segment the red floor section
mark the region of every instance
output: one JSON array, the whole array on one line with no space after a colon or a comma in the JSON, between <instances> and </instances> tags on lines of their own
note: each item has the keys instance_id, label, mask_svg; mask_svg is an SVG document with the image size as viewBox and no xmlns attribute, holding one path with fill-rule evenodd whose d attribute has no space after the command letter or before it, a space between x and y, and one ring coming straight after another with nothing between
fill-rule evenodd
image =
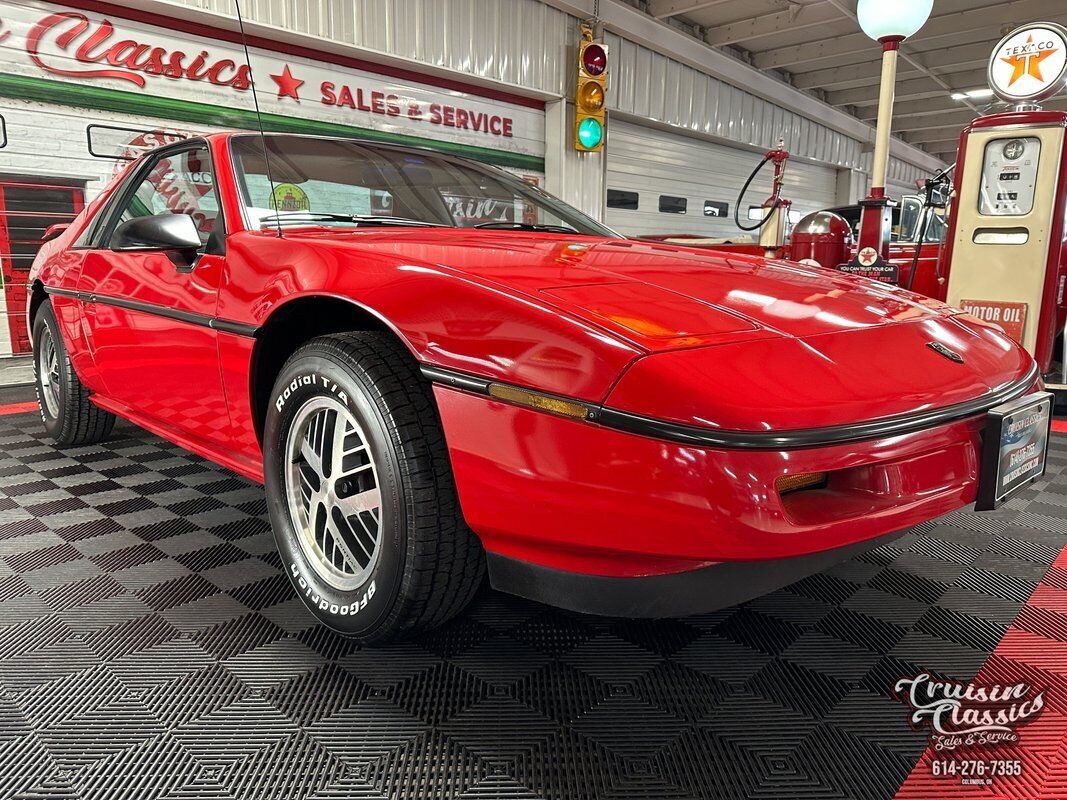
<instances>
[{"instance_id":1,"label":"red floor section","mask_svg":"<svg viewBox=\"0 0 1067 800\"><path fill-rule=\"evenodd\" d=\"M34 412L39 408L36 402L24 402L4 405L0 405L0 416Z\"/></svg>"},{"instance_id":2,"label":"red floor section","mask_svg":"<svg viewBox=\"0 0 1067 800\"><path fill-rule=\"evenodd\" d=\"M1066 548L1058 557L974 680L977 686L1007 685L1025 682L1034 690L1044 690L1045 707L1036 718L1018 729L1019 742L994 746L961 748L950 753L937 753L932 747L924 754L897 795L898 800L926 800L971 798L1017 800L1046 800L1067 799L1067 674L1067 552ZM1021 762L1021 776L991 777L986 785L964 785L960 777L933 776L932 765L935 760L963 762L967 760Z\"/></svg>"}]
</instances>

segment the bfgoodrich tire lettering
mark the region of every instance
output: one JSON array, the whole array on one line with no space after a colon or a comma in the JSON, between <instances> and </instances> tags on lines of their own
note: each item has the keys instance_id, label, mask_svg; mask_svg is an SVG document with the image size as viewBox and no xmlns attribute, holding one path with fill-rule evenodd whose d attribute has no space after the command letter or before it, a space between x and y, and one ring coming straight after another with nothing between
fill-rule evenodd
<instances>
[{"instance_id":1,"label":"bfgoodrich tire lettering","mask_svg":"<svg viewBox=\"0 0 1067 800\"><path fill-rule=\"evenodd\" d=\"M284 567L305 605L328 627L367 642L380 641L441 624L464 608L481 581L485 558L478 539L465 525L458 505L447 452L431 391L409 352L391 336L373 331L317 338L300 348L283 367L272 392L264 433L265 480L271 520Z\"/></svg>"},{"instance_id":2,"label":"bfgoodrich tire lettering","mask_svg":"<svg viewBox=\"0 0 1067 800\"><path fill-rule=\"evenodd\" d=\"M43 423L47 434L61 446L87 445L101 441L108 437L116 421L115 416L93 404L90 399L90 391L82 384L73 367L61 335L56 317L50 300L46 300L39 308L34 320L32 336L35 372L35 387Z\"/></svg>"}]
</instances>

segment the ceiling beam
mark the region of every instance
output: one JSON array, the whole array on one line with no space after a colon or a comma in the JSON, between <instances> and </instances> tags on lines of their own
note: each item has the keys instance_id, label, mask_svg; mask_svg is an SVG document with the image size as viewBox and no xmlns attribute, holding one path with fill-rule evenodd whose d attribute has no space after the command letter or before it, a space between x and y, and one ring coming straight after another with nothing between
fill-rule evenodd
<instances>
[{"instance_id":1,"label":"ceiling beam","mask_svg":"<svg viewBox=\"0 0 1067 800\"><path fill-rule=\"evenodd\" d=\"M729 0L650 0L648 7L649 14L658 19L663 19L688 13L717 5Z\"/></svg>"},{"instance_id":2,"label":"ceiling beam","mask_svg":"<svg viewBox=\"0 0 1067 800\"><path fill-rule=\"evenodd\" d=\"M955 101L950 98L903 102L895 105L894 114L901 117L914 117L938 114L949 114L964 110L963 101ZM1062 110L1067 109L1067 97L1049 99L1041 104L1043 108L1051 110ZM983 109L998 101L993 97L987 98L973 98ZM876 114L869 111L856 116L869 121L876 118Z\"/></svg>"},{"instance_id":3,"label":"ceiling beam","mask_svg":"<svg viewBox=\"0 0 1067 800\"><path fill-rule=\"evenodd\" d=\"M964 10L933 17L924 25L919 34L925 48L934 38L973 32L998 30L1004 26L1029 20L1061 15L1049 14L1049 0L1016 0L986 8ZM761 69L779 69L823 59L871 52L876 45L864 33L858 32L803 44L762 51L754 54L753 64ZM988 56L996 42L985 44Z\"/></svg>"},{"instance_id":4,"label":"ceiling beam","mask_svg":"<svg viewBox=\"0 0 1067 800\"><path fill-rule=\"evenodd\" d=\"M964 108L959 102L953 100L942 92L941 96L935 98L919 100L898 102L894 107L894 115L899 117L920 116L951 113ZM877 119L877 107L865 107L862 112L857 114L859 118L869 121Z\"/></svg>"},{"instance_id":5,"label":"ceiling beam","mask_svg":"<svg viewBox=\"0 0 1067 800\"><path fill-rule=\"evenodd\" d=\"M902 133L929 130L950 130L957 131L975 119L978 115L970 110L937 115L926 115L894 117L892 124L893 132L898 134Z\"/></svg>"},{"instance_id":6,"label":"ceiling beam","mask_svg":"<svg viewBox=\"0 0 1067 800\"><path fill-rule=\"evenodd\" d=\"M927 76L897 80L896 95L897 100L922 99L937 96L947 96L953 91L965 91L969 89L980 88L986 86L986 71L983 69L971 71L941 75L950 88L949 92ZM827 101L836 106L850 105L858 107L878 105L878 88L861 87L830 92L826 96Z\"/></svg>"},{"instance_id":7,"label":"ceiling beam","mask_svg":"<svg viewBox=\"0 0 1067 800\"><path fill-rule=\"evenodd\" d=\"M958 155L958 150L954 149L953 150L944 152L937 155L938 158L945 163L950 165L956 162Z\"/></svg>"},{"instance_id":8,"label":"ceiling beam","mask_svg":"<svg viewBox=\"0 0 1067 800\"><path fill-rule=\"evenodd\" d=\"M901 138L906 142L924 147L927 151L934 150L955 149L959 139L959 131L940 129L902 133Z\"/></svg>"},{"instance_id":9,"label":"ceiling beam","mask_svg":"<svg viewBox=\"0 0 1067 800\"><path fill-rule=\"evenodd\" d=\"M927 72L933 81L943 82L951 79L943 72L969 71L987 64L992 48L987 42L973 45L927 52L917 56L902 56L899 70L900 76L915 77L915 72ZM794 73L793 84L801 88L826 88L834 86L877 84L882 70L880 60L872 55L871 59L863 63ZM930 70L938 70L936 75Z\"/></svg>"},{"instance_id":10,"label":"ceiling beam","mask_svg":"<svg viewBox=\"0 0 1067 800\"><path fill-rule=\"evenodd\" d=\"M791 4L787 10L763 15L723 25L710 27L704 39L713 46L722 46L787 31L791 32L832 22L841 20L840 12L827 2L816 1L805 5Z\"/></svg>"}]
</instances>

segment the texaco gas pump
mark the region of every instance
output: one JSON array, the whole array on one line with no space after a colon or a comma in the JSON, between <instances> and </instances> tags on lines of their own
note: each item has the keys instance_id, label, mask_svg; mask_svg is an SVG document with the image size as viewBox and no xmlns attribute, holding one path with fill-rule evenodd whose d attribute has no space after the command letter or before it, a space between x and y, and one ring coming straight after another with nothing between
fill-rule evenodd
<instances>
[{"instance_id":1,"label":"texaco gas pump","mask_svg":"<svg viewBox=\"0 0 1067 800\"><path fill-rule=\"evenodd\" d=\"M1061 91L1067 78L1067 29L1052 23L1034 23L1021 27L1004 38L992 55L988 71L990 85L999 97L1015 105L1012 110L976 119L962 132L946 243L942 255L948 268L947 303L1001 327L1034 355L1051 388L1067 389L1067 372L1063 366L1050 376L1057 334L1062 330L1067 253L1064 224L1067 213L1067 113L1041 110L1039 103Z\"/></svg>"}]
</instances>

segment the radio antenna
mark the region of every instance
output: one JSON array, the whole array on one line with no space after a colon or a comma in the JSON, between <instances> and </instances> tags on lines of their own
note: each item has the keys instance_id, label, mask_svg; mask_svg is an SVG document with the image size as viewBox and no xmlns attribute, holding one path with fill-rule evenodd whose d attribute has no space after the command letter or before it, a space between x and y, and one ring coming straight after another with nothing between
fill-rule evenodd
<instances>
[{"instance_id":1,"label":"radio antenna","mask_svg":"<svg viewBox=\"0 0 1067 800\"><path fill-rule=\"evenodd\" d=\"M266 175L270 189L270 197L275 205L275 221L279 238L284 238L277 201L275 197L276 187L272 175L264 125L260 108L254 75L251 63L249 49L239 0L234 0L244 53L249 75L250 88L252 93L257 121L259 128L261 145Z\"/></svg>"}]
</instances>

